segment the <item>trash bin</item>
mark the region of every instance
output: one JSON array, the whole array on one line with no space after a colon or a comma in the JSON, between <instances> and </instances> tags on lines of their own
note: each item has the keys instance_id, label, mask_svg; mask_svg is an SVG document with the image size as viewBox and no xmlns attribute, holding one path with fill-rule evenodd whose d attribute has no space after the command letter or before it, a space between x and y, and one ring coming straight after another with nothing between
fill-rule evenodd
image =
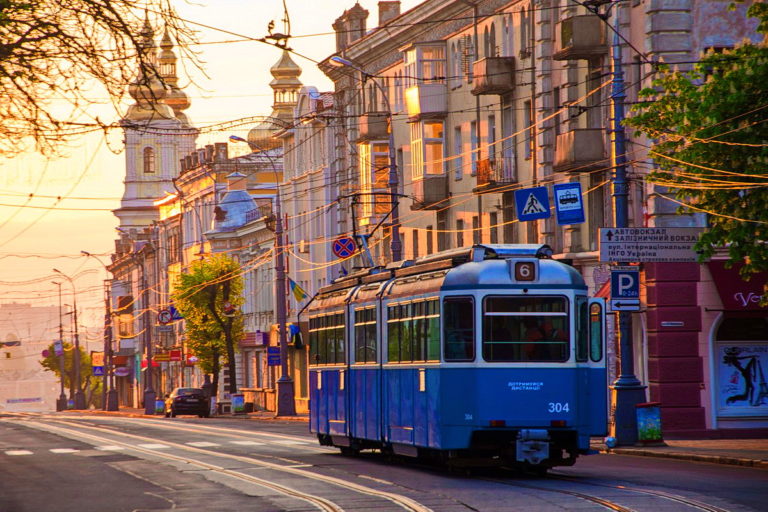
<instances>
[{"instance_id":1,"label":"trash bin","mask_svg":"<svg viewBox=\"0 0 768 512\"><path fill-rule=\"evenodd\" d=\"M245 403L243 394L231 394L231 402L232 414L245 414Z\"/></svg>"},{"instance_id":2,"label":"trash bin","mask_svg":"<svg viewBox=\"0 0 768 512\"><path fill-rule=\"evenodd\" d=\"M636 405L637 426L638 434L638 443L643 445L656 444L663 444L662 428L660 408L660 402L650 402L646 403L641 403Z\"/></svg>"}]
</instances>

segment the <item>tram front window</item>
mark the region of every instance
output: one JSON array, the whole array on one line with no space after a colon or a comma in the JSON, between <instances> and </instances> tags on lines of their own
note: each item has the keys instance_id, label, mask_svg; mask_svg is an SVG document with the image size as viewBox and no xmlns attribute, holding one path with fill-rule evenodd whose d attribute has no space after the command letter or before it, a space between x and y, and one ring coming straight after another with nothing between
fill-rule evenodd
<instances>
[{"instance_id":1,"label":"tram front window","mask_svg":"<svg viewBox=\"0 0 768 512\"><path fill-rule=\"evenodd\" d=\"M485 297L483 312L483 332L482 351L484 360L490 362L563 362L567 360L569 352L568 303L565 297Z\"/></svg>"}]
</instances>

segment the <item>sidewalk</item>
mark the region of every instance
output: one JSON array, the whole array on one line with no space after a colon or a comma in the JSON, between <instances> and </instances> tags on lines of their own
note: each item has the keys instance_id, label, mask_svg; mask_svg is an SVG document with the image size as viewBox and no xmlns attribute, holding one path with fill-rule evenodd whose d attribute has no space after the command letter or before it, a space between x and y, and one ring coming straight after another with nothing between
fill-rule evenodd
<instances>
[{"instance_id":1,"label":"sidewalk","mask_svg":"<svg viewBox=\"0 0 768 512\"><path fill-rule=\"evenodd\" d=\"M601 438L593 438L591 444L592 449L609 454L655 457L750 467L768 470L768 439L727 439L705 440L666 440L662 446L627 446L608 449ZM257 412L234 415L230 414L214 416L220 419L274 421L293 421L308 422L308 414L299 414L289 417L277 417L271 411L259 411ZM137 417L147 417L142 409L122 408L118 411L89 410L85 411L66 411L65 415L70 413Z\"/></svg>"},{"instance_id":2,"label":"sidewalk","mask_svg":"<svg viewBox=\"0 0 768 512\"><path fill-rule=\"evenodd\" d=\"M601 453L611 453L621 455L627 455L657 457L711 463L743 466L764 469L768 469L768 439L727 439L705 440L665 440L662 446L624 446L611 449L607 448L601 439L592 439L591 447Z\"/></svg>"}]
</instances>

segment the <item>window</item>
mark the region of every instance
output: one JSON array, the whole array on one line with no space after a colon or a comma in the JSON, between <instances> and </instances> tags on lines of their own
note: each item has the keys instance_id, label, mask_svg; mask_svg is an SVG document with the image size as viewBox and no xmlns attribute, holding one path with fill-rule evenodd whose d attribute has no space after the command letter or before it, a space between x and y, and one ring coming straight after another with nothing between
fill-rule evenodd
<instances>
[{"instance_id":1,"label":"window","mask_svg":"<svg viewBox=\"0 0 768 512\"><path fill-rule=\"evenodd\" d=\"M472 121L470 124L470 133L471 165L471 169L472 175L475 175L477 171L478 150L478 129L476 121Z\"/></svg>"},{"instance_id":2,"label":"window","mask_svg":"<svg viewBox=\"0 0 768 512\"><path fill-rule=\"evenodd\" d=\"M431 254L434 252L433 241L433 227L430 225L426 227L426 254Z\"/></svg>"},{"instance_id":3,"label":"window","mask_svg":"<svg viewBox=\"0 0 768 512\"><path fill-rule=\"evenodd\" d=\"M412 258L415 259L419 257L419 230L415 228L412 231Z\"/></svg>"},{"instance_id":4,"label":"window","mask_svg":"<svg viewBox=\"0 0 768 512\"><path fill-rule=\"evenodd\" d=\"M567 298L562 297L529 297L489 296L484 299L482 352L484 360L490 362L563 362L569 359L569 330Z\"/></svg>"},{"instance_id":5,"label":"window","mask_svg":"<svg viewBox=\"0 0 768 512\"><path fill-rule=\"evenodd\" d=\"M481 231L479 221L479 216L472 216L472 236L474 244L481 244Z\"/></svg>"},{"instance_id":6,"label":"window","mask_svg":"<svg viewBox=\"0 0 768 512\"><path fill-rule=\"evenodd\" d=\"M436 215L437 225L437 251L445 251L448 247L448 237L447 210L438 210Z\"/></svg>"},{"instance_id":7,"label":"window","mask_svg":"<svg viewBox=\"0 0 768 512\"><path fill-rule=\"evenodd\" d=\"M489 214L490 230L490 243L495 244L499 243L498 234L498 212L492 212Z\"/></svg>"},{"instance_id":8,"label":"window","mask_svg":"<svg viewBox=\"0 0 768 512\"><path fill-rule=\"evenodd\" d=\"M451 45L450 55L451 59L450 68L450 83L452 88L457 88L461 86L462 82L461 59L462 61L461 52L461 43L452 42Z\"/></svg>"},{"instance_id":9,"label":"window","mask_svg":"<svg viewBox=\"0 0 768 512\"><path fill-rule=\"evenodd\" d=\"M374 307L359 308L355 310L355 363L369 363L377 361L376 319L376 308Z\"/></svg>"},{"instance_id":10,"label":"window","mask_svg":"<svg viewBox=\"0 0 768 512\"><path fill-rule=\"evenodd\" d=\"M440 175L444 174L444 144L443 121L424 121L411 124L411 144L412 166L412 175L413 179L419 179L425 175Z\"/></svg>"},{"instance_id":11,"label":"window","mask_svg":"<svg viewBox=\"0 0 768 512\"><path fill-rule=\"evenodd\" d=\"M488 155L491 160L495 160L498 148L495 144L496 140L496 120L494 115L490 115L488 118L488 132L487 137L488 151Z\"/></svg>"},{"instance_id":12,"label":"window","mask_svg":"<svg viewBox=\"0 0 768 512\"><path fill-rule=\"evenodd\" d=\"M156 173L155 164L155 153L154 148L150 147L145 147L143 150L143 172L147 174Z\"/></svg>"},{"instance_id":13,"label":"window","mask_svg":"<svg viewBox=\"0 0 768 512\"><path fill-rule=\"evenodd\" d=\"M345 316L343 312L336 312L331 314L319 315L314 317L310 317L309 334L310 342L310 363L314 365L343 364L346 362L345 348Z\"/></svg>"},{"instance_id":14,"label":"window","mask_svg":"<svg viewBox=\"0 0 768 512\"><path fill-rule=\"evenodd\" d=\"M454 129L453 151L454 153L453 158L454 176L456 180L460 180L463 175L463 167L464 163L463 150L462 129L461 126L456 126Z\"/></svg>"},{"instance_id":15,"label":"window","mask_svg":"<svg viewBox=\"0 0 768 512\"><path fill-rule=\"evenodd\" d=\"M396 362L407 363L439 359L439 315L437 299L427 299L389 305L387 309L388 315L387 323L388 357L388 362Z\"/></svg>"},{"instance_id":16,"label":"window","mask_svg":"<svg viewBox=\"0 0 768 512\"><path fill-rule=\"evenodd\" d=\"M524 155L524 159L530 159L532 155L532 146L533 142L532 131L532 118L531 101L525 101L523 107L525 132Z\"/></svg>"},{"instance_id":17,"label":"window","mask_svg":"<svg viewBox=\"0 0 768 512\"><path fill-rule=\"evenodd\" d=\"M471 361L475 360L474 340L475 336L474 319L474 303L472 297L450 297L443 300L443 316L444 361Z\"/></svg>"},{"instance_id":18,"label":"window","mask_svg":"<svg viewBox=\"0 0 768 512\"><path fill-rule=\"evenodd\" d=\"M488 39L488 46L487 50L486 57L494 57L498 56L496 40L496 34L495 23L491 23L490 28Z\"/></svg>"},{"instance_id":19,"label":"window","mask_svg":"<svg viewBox=\"0 0 768 512\"><path fill-rule=\"evenodd\" d=\"M457 243L456 247L459 248L464 246L464 222L461 218L456 221L456 237Z\"/></svg>"},{"instance_id":20,"label":"window","mask_svg":"<svg viewBox=\"0 0 768 512\"><path fill-rule=\"evenodd\" d=\"M360 192L388 192L389 178L389 158L387 142L371 142L358 144L358 152L360 176ZM370 217L376 214L386 214L390 209L390 197L385 194L378 194L362 197L363 217Z\"/></svg>"}]
</instances>

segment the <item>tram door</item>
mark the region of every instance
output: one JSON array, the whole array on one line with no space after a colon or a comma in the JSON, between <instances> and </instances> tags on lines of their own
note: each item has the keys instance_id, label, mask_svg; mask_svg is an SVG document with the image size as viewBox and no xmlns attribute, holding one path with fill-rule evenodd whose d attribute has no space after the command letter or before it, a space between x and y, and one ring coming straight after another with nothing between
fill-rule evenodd
<instances>
[{"instance_id":1,"label":"tram door","mask_svg":"<svg viewBox=\"0 0 768 512\"><path fill-rule=\"evenodd\" d=\"M608 409L608 390L605 349L606 337L606 323L605 300L601 298L589 298L588 303L588 316L587 320L589 345L588 351L589 367L588 377L589 409L589 417L590 435L595 436L602 436L607 434Z\"/></svg>"}]
</instances>

